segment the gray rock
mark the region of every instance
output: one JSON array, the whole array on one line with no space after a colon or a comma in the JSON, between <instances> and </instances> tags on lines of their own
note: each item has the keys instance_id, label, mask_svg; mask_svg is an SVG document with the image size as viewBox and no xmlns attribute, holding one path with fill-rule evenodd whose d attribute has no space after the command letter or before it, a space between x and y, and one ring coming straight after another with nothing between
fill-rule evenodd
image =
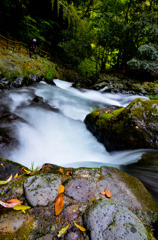
<instances>
[{"instance_id":1,"label":"gray rock","mask_svg":"<svg viewBox=\"0 0 158 240\"><path fill-rule=\"evenodd\" d=\"M67 195L67 196L72 198L76 200L82 201L86 201L95 194L95 191L90 182L84 179L77 178L79 179L74 179L70 180L66 186L65 187L65 195Z\"/></svg>"},{"instance_id":2,"label":"gray rock","mask_svg":"<svg viewBox=\"0 0 158 240\"><path fill-rule=\"evenodd\" d=\"M0 88L4 89L8 89L9 87L9 80L5 79L7 78L2 78L0 81Z\"/></svg>"},{"instance_id":3,"label":"gray rock","mask_svg":"<svg viewBox=\"0 0 158 240\"><path fill-rule=\"evenodd\" d=\"M85 214L84 219L86 226L90 232L91 240L121 240L119 239L128 240L146 240L148 239L146 231L144 226L140 220L129 210L125 207L111 200L107 199L97 200L93 205L92 204Z\"/></svg>"},{"instance_id":4,"label":"gray rock","mask_svg":"<svg viewBox=\"0 0 158 240\"><path fill-rule=\"evenodd\" d=\"M24 183L24 187L25 193L27 199L30 204L31 205L35 207L36 206L45 206L54 201L58 194L58 190L60 183L61 185L61 180L57 175L53 174L44 174L46 175L41 175L29 177Z\"/></svg>"},{"instance_id":5,"label":"gray rock","mask_svg":"<svg viewBox=\"0 0 158 240\"><path fill-rule=\"evenodd\" d=\"M66 234L65 239L66 240L85 240L85 239L79 231L75 232L70 232Z\"/></svg>"},{"instance_id":6,"label":"gray rock","mask_svg":"<svg viewBox=\"0 0 158 240\"><path fill-rule=\"evenodd\" d=\"M38 240L53 240L53 236L50 234L48 234L44 236L37 239Z\"/></svg>"},{"instance_id":7,"label":"gray rock","mask_svg":"<svg viewBox=\"0 0 158 240\"><path fill-rule=\"evenodd\" d=\"M100 192L104 192L107 187L111 194L111 199L122 204L127 207L131 207L142 210L142 205L141 201L137 200L142 198L138 198L139 194L140 194L139 187L143 189L141 191L145 190L144 191L145 194L146 190L139 180L115 168L103 166L102 169L102 177L103 177L97 184L97 188ZM136 185L138 190L136 193L136 187L135 187ZM132 182L134 182L134 188L132 184Z\"/></svg>"},{"instance_id":8,"label":"gray rock","mask_svg":"<svg viewBox=\"0 0 158 240\"><path fill-rule=\"evenodd\" d=\"M19 228L23 226L23 225L29 218L30 217L26 214L24 214L20 211L11 211L4 214L1 213L0 220L0 233L12 233L16 232ZM1 237L0 235L0 239L2 239Z\"/></svg>"},{"instance_id":9,"label":"gray rock","mask_svg":"<svg viewBox=\"0 0 158 240\"><path fill-rule=\"evenodd\" d=\"M16 78L14 81L11 82L10 86L13 87L17 88L22 86L23 84L23 78L21 77Z\"/></svg>"}]
</instances>

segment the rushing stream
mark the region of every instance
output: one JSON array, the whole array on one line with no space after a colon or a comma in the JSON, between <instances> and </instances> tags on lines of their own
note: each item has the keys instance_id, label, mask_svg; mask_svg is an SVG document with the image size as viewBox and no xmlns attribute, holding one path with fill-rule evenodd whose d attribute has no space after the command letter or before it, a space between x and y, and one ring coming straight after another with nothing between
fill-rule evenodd
<instances>
[{"instance_id":1,"label":"rushing stream","mask_svg":"<svg viewBox=\"0 0 158 240\"><path fill-rule=\"evenodd\" d=\"M112 106L125 106L138 96L134 95L129 95L106 93L102 93L102 91L97 91L81 89L81 90L73 88L71 83L61 81L57 79L53 82L57 85L50 85L43 82L27 87L11 90L5 90L1 99L1 106L6 107L9 111L25 121L17 121L10 124L10 127L14 129L15 136L18 140L19 144L11 150L6 152L3 157L5 157L22 164L30 168L32 164L36 167L40 167L45 163L50 163L66 167L98 167L103 165L114 166L119 168L123 165L138 162L143 154L147 152L147 150L142 150L120 151L110 153L106 151L105 147L100 143L96 139L87 129L83 121L86 115L94 109L96 108ZM41 104L31 101L36 97L34 96L42 97L43 101Z\"/></svg>"}]
</instances>

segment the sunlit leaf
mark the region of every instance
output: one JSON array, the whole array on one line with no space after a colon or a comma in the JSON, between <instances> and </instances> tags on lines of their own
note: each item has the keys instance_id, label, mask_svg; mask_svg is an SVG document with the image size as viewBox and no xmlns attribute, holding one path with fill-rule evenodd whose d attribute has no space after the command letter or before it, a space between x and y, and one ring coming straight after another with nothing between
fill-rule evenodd
<instances>
[{"instance_id":1,"label":"sunlit leaf","mask_svg":"<svg viewBox=\"0 0 158 240\"><path fill-rule=\"evenodd\" d=\"M58 194L63 193L65 189L66 188L62 185L59 185Z\"/></svg>"},{"instance_id":2,"label":"sunlit leaf","mask_svg":"<svg viewBox=\"0 0 158 240\"><path fill-rule=\"evenodd\" d=\"M109 190L106 188L105 191L105 195L109 198L111 198L111 194Z\"/></svg>"},{"instance_id":3,"label":"sunlit leaf","mask_svg":"<svg viewBox=\"0 0 158 240\"><path fill-rule=\"evenodd\" d=\"M56 236L60 237L65 234L69 226L68 224L66 227L64 227L60 230L58 235Z\"/></svg>"},{"instance_id":4,"label":"sunlit leaf","mask_svg":"<svg viewBox=\"0 0 158 240\"><path fill-rule=\"evenodd\" d=\"M16 199L11 199L6 202L10 203L22 203L20 200Z\"/></svg>"},{"instance_id":5,"label":"sunlit leaf","mask_svg":"<svg viewBox=\"0 0 158 240\"><path fill-rule=\"evenodd\" d=\"M82 226L79 225L74 222L75 226L81 230L82 231L86 231L86 229Z\"/></svg>"},{"instance_id":6,"label":"sunlit leaf","mask_svg":"<svg viewBox=\"0 0 158 240\"><path fill-rule=\"evenodd\" d=\"M24 168L21 169L28 174L32 173L31 172L30 170L27 170Z\"/></svg>"},{"instance_id":7,"label":"sunlit leaf","mask_svg":"<svg viewBox=\"0 0 158 240\"><path fill-rule=\"evenodd\" d=\"M8 179L4 181L0 181L0 185L6 184L10 181L12 180L12 174Z\"/></svg>"},{"instance_id":8,"label":"sunlit leaf","mask_svg":"<svg viewBox=\"0 0 158 240\"><path fill-rule=\"evenodd\" d=\"M13 208L18 205L22 203L20 200L20 202L16 202L8 203L2 202L0 199L0 205L2 205L4 207L9 208Z\"/></svg>"},{"instance_id":9,"label":"sunlit leaf","mask_svg":"<svg viewBox=\"0 0 158 240\"><path fill-rule=\"evenodd\" d=\"M18 205L12 208L15 210L20 210L24 211L31 208L30 206L24 205Z\"/></svg>"},{"instance_id":10,"label":"sunlit leaf","mask_svg":"<svg viewBox=\"0 0 158 240\"><path fill-rule=\"evenodd\" d=\"M59 172L62 173L63 173L63 170L60 166Z\"/></svg>"},{"instance_id":11,"label":"sunlit leaf","mask_svg":"<svg viewBox=\"0 0 158 240\"><path fill-rule=\"evenodd\" d=\"M64 206L64 202L63 198L64 194L62 193L60 193L57 197L55 201L55 214L56 216L60 214Z\"/></svg>"},{"instance_id":12,"label":"sunlit leaf","mask_svg":"<svg viewBox=\"0 0 158 240\"><path fill-rule=\"evenodd\" d=\"M18 173L16 173L14 177L15 178L17 178L18 177Z\"/></svg>"}]
</instances>

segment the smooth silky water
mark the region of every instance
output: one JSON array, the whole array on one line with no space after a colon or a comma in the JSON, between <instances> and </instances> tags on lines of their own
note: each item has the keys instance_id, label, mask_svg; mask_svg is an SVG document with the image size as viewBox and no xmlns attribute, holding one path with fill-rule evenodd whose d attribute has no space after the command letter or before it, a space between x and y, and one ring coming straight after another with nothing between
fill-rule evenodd
<instances>
[{"instance_id":1,"label":"smooth silky water","mask_svg":"<svg viewBox=\"0 0 158 240\"><path fill-rule=\"evenodd\" d=\"M20 143L15 149L7 153L6 157L30 168L33 163L35 169L38 165L40 167L45 163L49 163L59 165L65 167L99 167L105 165L121 168L130 164L138 162L143 154L149 151L145 149L125 151L116 151L111 153L107 152L103 144L99 143L96 139L87 129L84 123L85 116L94 109L111 106L126 107L132 100L141 96L109 93L103 93L102 90L98 91L72 88L72 83L70 83L56 79L54 81L55 85L51 85L41 82L32 86L22 88L8 91L7 95L6 104L10 111L27 121L25 122L17 122L15 128L16 136ZM45 105L29 105L34 95L42 97Z\"/></svg>"}]
</instances>

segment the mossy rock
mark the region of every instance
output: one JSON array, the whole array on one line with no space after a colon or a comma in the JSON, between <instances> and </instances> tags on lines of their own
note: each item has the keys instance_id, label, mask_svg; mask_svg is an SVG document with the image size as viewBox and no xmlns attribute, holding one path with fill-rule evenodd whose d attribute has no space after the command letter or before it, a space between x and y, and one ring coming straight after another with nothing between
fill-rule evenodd
<instances>
[{"instance_id":1,"label":"mossy rock","mask_svg":"<svg viewBox=\"0 0 158 240\"><path fill-rule=\"evenodd\" d=\"M108 111L104 112L104 111L100 109L94 111L86 116L85 123L87 127L97 138L100 142L104 143L105 147L110 151L116 150L135 149L139 149L143 148L150 149L158 149L158 100L149 100L145 98L138 98L133 101L125 108L118 109L112 112Z\"/></svg>"}]
</instances>

